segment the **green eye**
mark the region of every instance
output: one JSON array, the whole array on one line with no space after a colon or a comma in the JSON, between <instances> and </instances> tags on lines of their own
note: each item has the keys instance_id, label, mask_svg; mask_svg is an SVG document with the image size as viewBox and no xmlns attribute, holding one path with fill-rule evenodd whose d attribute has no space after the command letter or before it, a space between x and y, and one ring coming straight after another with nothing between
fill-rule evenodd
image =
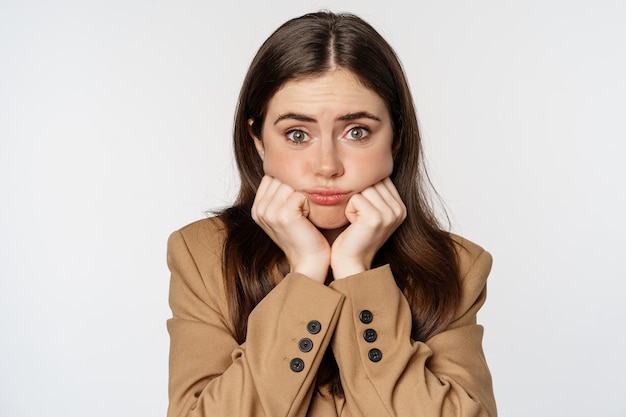
<instances>
[{"instance_id":1,"label":"green eye","mask_svg":"<svg viewBox=\"0 0 626 417\"><path fill-rule=\"evenodd\" d=\"M292 130L287 132L287 138L291 141L295 143L301 143L305 141L307 137L306 133L301 130Z\"/></svg>"},{"instance_id":2,"label":"green eye","mask_svg":"<svg viewBox=\"0 0 626 417\"><path fill-rule=\"evenodd\" d=\"M347 137L353 140L359 140L363 139L368 136L369 130L364 127L358 126L360 127L356 127L349 129Z\"/></svg>"}]
</instances>

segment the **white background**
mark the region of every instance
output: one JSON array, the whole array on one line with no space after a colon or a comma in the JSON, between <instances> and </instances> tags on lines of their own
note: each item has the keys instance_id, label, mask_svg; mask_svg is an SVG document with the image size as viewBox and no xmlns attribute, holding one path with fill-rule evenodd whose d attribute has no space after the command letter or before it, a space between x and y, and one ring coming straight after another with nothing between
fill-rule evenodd
<instances>
[{"instance_id":1,"label":"white background","mask_svg":"<svg viewBox=\"0 0 626 417\"><path fill-rule=\"evenodd\" d=\"M620 0L435 1L232 1L217 5L207 1L0 1L0 416L163 416L166 408L168 336L165 327L169 273L165 263L165 242L171 231L231 202L238 182L231 157L231 123L237 94L246 68L263 39L286 19L321 8L355 12L371 22L396 49L408 73L421 121L432 179L449 207L454 230L490 249L495 259L488 300L479 318L486 327L485 348L491 366L500 416L625 416L626 334L625 200L626 3Z\"/></svg>"}]
</instances>

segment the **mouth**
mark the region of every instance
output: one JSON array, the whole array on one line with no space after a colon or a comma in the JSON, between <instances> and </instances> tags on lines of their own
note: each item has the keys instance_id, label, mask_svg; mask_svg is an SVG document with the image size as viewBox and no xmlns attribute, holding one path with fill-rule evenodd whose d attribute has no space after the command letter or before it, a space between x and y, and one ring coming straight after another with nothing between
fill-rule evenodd
<instances>
[{"instance_id":1,"label":"mouth","mask_svg":"<svg viewBox=\"0 0 626 417\"><path fill-rule=\"evenodd\" d=\"M342 203L351 194L348 192L339 190L327 189L312 189L305 191L305 193L310 201L316 204L323 205L336 205Z\"/></svg>"}]
</instances>

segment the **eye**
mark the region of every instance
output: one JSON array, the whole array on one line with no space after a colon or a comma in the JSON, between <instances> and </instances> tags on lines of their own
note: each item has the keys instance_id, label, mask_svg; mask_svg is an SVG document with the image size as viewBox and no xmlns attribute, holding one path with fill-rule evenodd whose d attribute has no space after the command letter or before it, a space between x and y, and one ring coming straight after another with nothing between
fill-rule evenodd
<instances>
[{"instance_id":1,"label":"eye","mask_svg":"<svg viewBox=\"0 0 626 417\"><path fill-rule=\"evenodd\" d=\"M361 140L366 138L369 134L369 129L363 126L356 126L358 127L353 127L349 129L347 133L347 137L352 140Z\"/></svg>"},{"instance_id":2,"label":"eye","mask_svg":"<svg viewBox=\"0 0 626 417\"><path fill-rule=\"evenodd\" d=\"M307 140L307 134L303 131L298 129L294 129L287 132L286 135L289 140L297 144L301 143Z\"/></svg>"}]
</instances>

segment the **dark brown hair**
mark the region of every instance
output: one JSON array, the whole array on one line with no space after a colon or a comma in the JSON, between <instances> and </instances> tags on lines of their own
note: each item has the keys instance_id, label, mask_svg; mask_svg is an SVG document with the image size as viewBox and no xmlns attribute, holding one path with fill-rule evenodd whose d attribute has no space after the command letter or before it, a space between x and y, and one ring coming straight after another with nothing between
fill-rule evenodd
<instances>
[{"instance_id":1,"label":"dark brown hair","mask_svg":"<svg viewBox=\"0 0 626 417\"><path fill-rule=\"evenodd\" d=\"M409 302L413 317L412 338L423 341L444 329L452 319L460 298L456 255L450 235L442 230L435 216L426 191L430 185L423 165L420 135L414 105L402 67L392 48L371 25L354 15L319 12L305 15L288 21L281 26L265 41L252 61L241 90L234 122L234 151L242 183L235 205L219 213L228 230L224 248L223 267L230 314L236 338L241 344L245 339L248 317L252 310L288 271L283 253L252 219L250 213L258 185L264 175L262 163L248 130L248 120L253 119L252 132L260 138L267 104L276 91L287 81L304 77L314 77L339 66L352 71L366 87L374 91L386 102L392 119L394 134L394 167L391 178L407 208L407 218L381 248L375 258L372 267L389 264L397 284ZM318 376L318 384L330 383L334 393L341 393L337 369L330 348Z\"/></svg>"}]
</instances>

